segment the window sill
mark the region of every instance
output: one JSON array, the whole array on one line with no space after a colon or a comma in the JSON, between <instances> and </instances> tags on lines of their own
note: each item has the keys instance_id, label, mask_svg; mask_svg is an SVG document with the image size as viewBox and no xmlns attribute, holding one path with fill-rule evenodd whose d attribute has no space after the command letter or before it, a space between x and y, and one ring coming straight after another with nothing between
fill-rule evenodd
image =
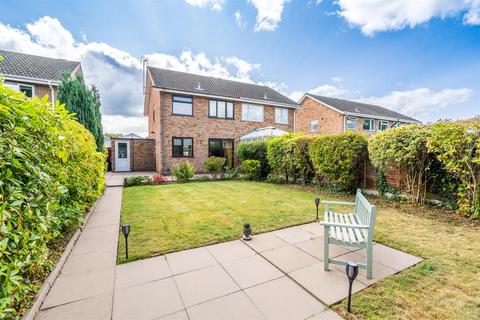
<instances>
[{"instance_id":1,"label":"window sill","mask_svg":"<svg viewBox=\"0 0 480 320\"><path fill-rule=\"evenodd\" d=\"M173 116L177 116L190 117L194 117L193 113L192 115L180 114L171 113L170 115Z\"/></svg>"},{"instance_id":2,"label":"window sill","mask_svg":"<svg viewBox=\"0 0 480 320\"><path fill-rule=\"evenodd\" d=\"M241 121L248 122L253 122L262 123L266 121L264 120L251 120L241 119Z\"/></svg>"}]
</instances>

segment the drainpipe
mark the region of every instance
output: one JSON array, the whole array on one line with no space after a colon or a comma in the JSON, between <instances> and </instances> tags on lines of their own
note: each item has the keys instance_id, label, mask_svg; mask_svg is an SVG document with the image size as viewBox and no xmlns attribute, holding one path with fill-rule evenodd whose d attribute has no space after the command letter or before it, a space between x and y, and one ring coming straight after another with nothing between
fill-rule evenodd
<instances>
[{"instance_id":1,"label":"drainpipe","mask_svg":"<svg viewBox=\"0 0 480 320\"><path fill-rule=\"evenodd\" d=\"M163 93L159 91L160 103L160 126L161 124L160 133L161 150L162 152L161 157L162 169L162 173L166 174L166 155L165 144L165 140L164 117L164 110L165 106L164 99L164 93Z\"/></svg>"},{"instance_id":2,"label":"drainpipe","mask_svg":"<svg viewBox=\"0 0 480 320\"><path fill-rule=\"evenodd\" d=\"M293 114L293 131L295 134L296 130L296 113L297 109L295 107Z\"/></svg>"},{"instance_id":3,"label":"drainpipe","mask_svg":"<svg viewBox=\"0 0 480 320\"><path fill-rule=\"evenodd\" d=\"M51 83L51 81L48 81L48 86L50 87L51 93L51 98L52 106L55 106L55 92Z\"/></svg>"},{"instance_id":4,"label":"drainpipe","mask_svg":"<svg viewBox=\"0 0 480 320\"><path fill-rule=\"evenodd\" d=\"M343 115L343 119L344 117L343 122L343 132L347 131L346 130L346 127L347 115Z\"/></svg>"}]
</instances>

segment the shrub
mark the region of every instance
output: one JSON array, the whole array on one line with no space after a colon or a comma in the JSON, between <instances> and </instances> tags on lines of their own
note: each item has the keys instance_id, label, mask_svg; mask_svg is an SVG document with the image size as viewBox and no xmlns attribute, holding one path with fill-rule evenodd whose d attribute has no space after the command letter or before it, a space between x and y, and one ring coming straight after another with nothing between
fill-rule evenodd
<instances>
[{"instance_id":1,"label":"shrub","mask_svg":"<svg viewBox=\"0 0 480 320\"><path fill-rule=\"evenodd\" d=\"M261 172L260 177L265 179L268 175L270 170L268 163L267 156L267 141L255 141L251 142L241 142L238 146L237 151L238 157L241 161L250 160L256 160L260 161L261 165Z\"/></svg>"},{"instance_id":2,"label":"shrub","mask_svg":"<svg viewBox=\"0 0 480 320\"><path fill-rule=\"evenodd\" d=\"M284 176L287 183L289 177L293 172L293 164L292 155L288 153L288 141L292 138L292 134L287 134L282 136L269 140L267 144L267 156L268 164L271 170L273 175L280 176Z\"/></svg>"},{"instance_id":3,"label":"shrub","mask_svg":"<svg viewBox=\"0 0 480 320\"><path fill-rule=\"evenodd\" d=\"M261 171L261 165L260 161L256 160L245 160L242 165L245 173L249 179L257 179L260 177Z\"/></svg>"},{"instance_id":4,"label":"shrub","mask_svg":"<svg viewBox=\"0 0 480 320\"><path fill-rule=\"evenodd\" d=\"M84 214L102 192L104 185L105 159L103 154L96 151L96 145L93 136L66 111L62 105L51 106L47 97L41 100L36 97L30 99L5 87L0 83L0 319L18 318L26 304L31 301L36 290L52 267L52 263L48 260L50 243L60 237L70 228L77 226L82 220Z\"/></svg>"},{"instance_id":5,"label":"shrub","mask_svg":"<svg viewBox=\"0 0 480 320\"><path fill-rule=\"evenodd\" d=\"M465 121L463 122L441 122L433 125L431 135L428 139L428 147L444 165L447 171L455 175L461 183L458 187L459 209L460 212L472 218L480 218L480 123L477 121Z\"/></svg>"},{"instance_id":6,"label":"shrub","mask_svg":"<svg viewBox=\"0 0 480 320\"><path fill-rule=\"evenodd\" d=\"M373 136L369 142L369 154L372 164L385 172L393 168L401 169L401 176L403 184L406 186L406 192L409 198L412 203L425 203L426 198L427 184L429 177L430 166L434 158L428 151L426 145L431 132L427 126L417 125L408 125L397 128L393 128L379 133Z\"/></svg>"},{"instance_id":7,"label":"shrub","mask_svg":"<svg viewBox=\"0 0 480 320\"><path fill-rule=\"evenodd\" d=\"M126 187L142 185L149 184L153 181L152 180L149 176L133 176L135 177L131 177L125 178L124 186Z\"/></svg>"},{"instance_id":8,"label":"shrub","mask_svg":"<svg viewBox=\"0 0 480 320\"><path fill-rule=\"evenodd\" d=\"M325 184L333 184L335 189L350 191L355 190L358 180L359 166L366 158L367 140L361 133L346 132L345 133L330 135L321 135L313 138L309 146L309 154L318 179Z\"/></svg>"},{"instance_id":9,"label":"shrub","mask_svg":"<svg viewBox=\"0 0 480 320\"><path fill-rule=\"evenodd\" d=\"M159 174L155 174L152 179L152 182L155 184L160 184L168 182L168 181L167 177L164 176Z\"/></svg>"},{"instance_id":10,"label":"shrub","mask_svg":"<svg viewBox=\"0 0 480 320\"><path fill-rule=\"evenodd\" d=\"M302 135L297 135L291 138L287 146L287 155L291 155L293 163L292 164L295 179L297 177L301 178L303 184L306 184L310 182L314 174L314 170L313 165L309 156L309 146L312 139L313 138Z\"/></svg>"},{"instance_id":11,"label":"shrub","mask_svg":"<svg viewBox=\"0 0 480 320\"><path fill-rule=\"evenodd\" d=\"M177 181L182 182L187 182L192 179L195 175L195 167L191 163L187 161L184 161L178 164L177 164L172 167L172 175L176 177Z\"/></svg>"},{"instance_id":12,"label":"shrub","mask_svg":"<svg viewBox=\"0 0 480 320\"><path fill-rule=\"evenodd\" d=\"M226 159L222 157L218 157L212 156L208 158L203 162L203 165L206 171L212 174L212 179L216 179L218 175L219 174L223 171L223 167L225 163Z\"/></svg>"}]
</instances>

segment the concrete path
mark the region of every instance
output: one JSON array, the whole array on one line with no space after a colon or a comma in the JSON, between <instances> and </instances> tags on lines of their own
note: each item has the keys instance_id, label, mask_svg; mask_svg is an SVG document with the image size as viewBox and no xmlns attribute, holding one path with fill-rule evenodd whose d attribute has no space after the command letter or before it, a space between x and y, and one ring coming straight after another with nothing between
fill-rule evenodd
<instances>
[{"instance_id":1,"label":"concrete path","mask_svg":"<svg viewBox=\"0 0 480 320\"><path fill-rule=\"evenodd\" d=\"M323 271L323 229L317 222L253 236L253 241L245 242L238 240L169 254L116 266L116 260L122 187L109 187L100 201L42 307L37 319L106 319L171 319L209 320L222 319L228 320L243 319L283 319L300 320L341 319L337 314L329 310L328 306L347 297L347 280L342 266L332 266L329 272ZM361 270L353 288L356 293L379 280L418 263L421 259L379 244L374 244L374 280L366 279L365 271ZM364 252L333 245L330 250L332 254L346 260L359 261L364 260Z\"/></svg>"}]
</instances>

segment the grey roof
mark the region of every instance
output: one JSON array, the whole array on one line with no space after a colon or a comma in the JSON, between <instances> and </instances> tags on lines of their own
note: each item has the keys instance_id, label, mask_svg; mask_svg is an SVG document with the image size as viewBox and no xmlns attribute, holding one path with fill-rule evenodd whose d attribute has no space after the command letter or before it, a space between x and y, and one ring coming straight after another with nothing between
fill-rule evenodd
<instances>
[{"instance_id":1,"label":"grey roof","mask_svg":"<svg viewBox=\"0 0 480 320\"><path fill-rule=\"evenodd\" d=\"M298 104L294 101L267 86L258 85L247 83L200 75L163 69L152 67L148 67L153 79L153 86L167 90L178 91L193 94L199 94L249 100L253 100L289 105L293 107Z\"/></svg>"},{"instance_id":2,"label":"grey roof","mask_svg":"<svg viewBox=\"0 0 480 320\"><path fill-rule=\"evenodd\" d=\"M70 74L79 66L80 62L70 61L66 60L33 55L15 52L0 50L0 56L3 56L3 61L0 61L0 74L46 80L61 81L61 77L64 72L66 72Z\"/></svg>"},{"instance_id":3,"label":"grey roof","mask_svg":"<svg viewBox=\"0 0 480 320\"><path fill-rule=\"evenodd\" d=\"M306 94L321 102L342 112L353 114L358 114L385 117L397 119L410 121L415 122L421 122L413 118L380 106L358 102L341 99L321 96L308 93Z\"/></svg>"}]
</instances>

